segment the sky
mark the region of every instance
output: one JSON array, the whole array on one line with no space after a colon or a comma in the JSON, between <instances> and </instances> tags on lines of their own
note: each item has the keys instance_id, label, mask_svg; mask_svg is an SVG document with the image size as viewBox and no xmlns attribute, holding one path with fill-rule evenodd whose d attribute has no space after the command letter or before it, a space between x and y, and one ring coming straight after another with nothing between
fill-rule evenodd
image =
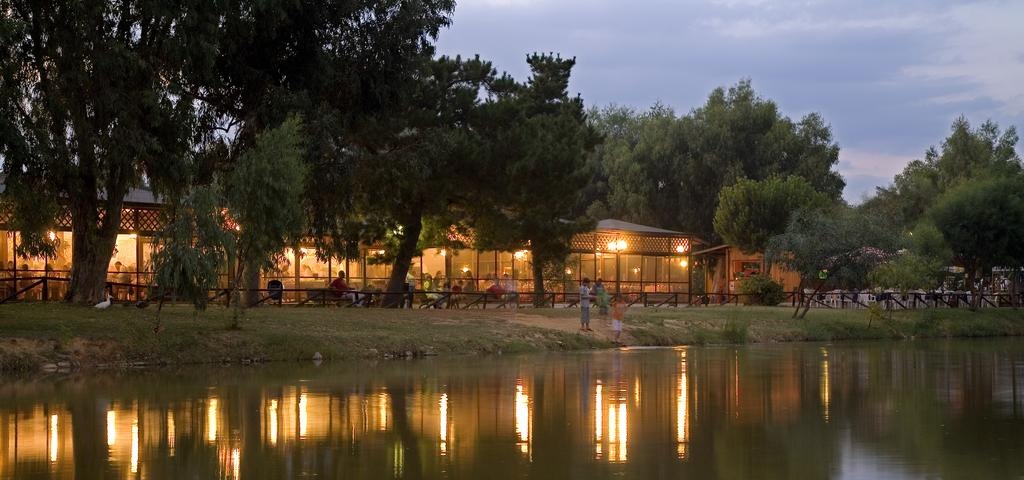
<instances>
[{"instance_id":1,"label":"sky","mask_svg":"<svg viewBox=\"0 0 1024 480\"><path fill-rule=\"evenodd\" d=\"M830 124L841 151L838 169L847 181L844 198L856 204L878 186L887 186L908 161L922 157L929 146L942 144L954 119L964 114L974 126L990 118L1004 127L1024 128L1024 1L862 0L459 0L451 27L439 34L438 52L447 55L478 55L520 79L527 78L526 54L533 52L552 52L577 59L570 90L581 95L588 106L624 105L643 110L659 101L683 114L701 105L711 90L749 77L759 95L776 101L784 114L795 120L809 112L820 112Z\"/></svg>"}]
</instances>

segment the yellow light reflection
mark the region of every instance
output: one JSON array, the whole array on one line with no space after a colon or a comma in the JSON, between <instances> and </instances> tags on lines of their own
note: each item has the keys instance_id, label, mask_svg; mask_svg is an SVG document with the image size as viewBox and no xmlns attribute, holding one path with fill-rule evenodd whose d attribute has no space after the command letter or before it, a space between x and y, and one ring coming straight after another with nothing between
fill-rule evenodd
<instances>
[{"instance_id":1,"label":"yellow light reflection","mask_svg":"<svg viewBox=\"0 0 1024 480\"><path fill-rule=\"evenodd\" d=\"M299 408L299 435L300 439L304 439L307 434L308 421L307 410L308 401L307 394L300 394L298 406Z\"/></svg>"},{"instance_id":2,"label":"yellow light reflection","mask_svg":"<svg viewBox=\"0 0 1024 480\"><path fill-rule=\"evenodd\" d=\"M236 480L240 478L240 449L236 447L232 449L231 453L231 457L232 469L233 477L232 478Z\"/></svg>"},{"instance_id":3,"label":"yellow light reflection","mask_svg":"<svg viewBox=\"0 0 1024 480\"><path fill-rule=\"evenodd\" d=\"M116 430L116 415L115 411L111 409L107 411L106 416L107 438L107 446L114 446L116 443L116 439L117 435Z\"/></svg>"},{"instance_id":4,"label":"yellow light reflection","mask_svg":"<svg viewBox=\"0 0 1024 480\"><path fill-rule=\"evenodd\" d=\"M381 392L378 396L377 408L378 422L378 430L385 431L388 429L388 413L390 400L389 395L385 392Z\"/></svg>"},{"instance_id":5,"label":"yellow light reflection","mask_svg":"<svg viewBox=\"0 0 1024 480\"><path fill-rule=\"evenodd\" d=\"M139 453L139 431L138 422L136 418L131 425L131 440L130 467L131 473L138 473Z\"/></svg>"},{"instance_id":6,"label":"yellow light reflection","mask_svg":"<svg viewBox=\"0 0 1024 480\"><path fill-rule=\"evenodd\" d=\"M600 459L602 455L603 425L603 407L602 400L603 386L599 379L596 384L595 393L595 408L594 412L595 418L594 428L595 438L595 458Z\"/></svg>"},{"instance_id":7,"label":"yellow light reflection","mask_svg":"<svg viewBox=\"0 0 1024 480\"><path fill-rule=\"evenodd\" d=\"M276 446L278 439L278 403L277 399L271 399L268 415L269 417L269 439L271 446Z\"/></svg>"},{"instance_id":8,"label":"yellow light reflection","mask_svg":"<svg viewBox=\"0 0 1024 480\"><path fill-rule=\"evenodd\" d=\"M515 399L515 424L520 450L524 453L529 453L530 433L530 397L525 393L523 384L521 379L517 381Z\"/></svg>"},{"instance_id":9,"label":"yellow light reflection","mask_svg":"<svg viewBox=\"0 0 1024 480\"><path fill-rule=\"evenodd\" d=\"M446 456L447 452L448 426L448 397L446 393L442 393L439 403L439 424L440 446L441 454Z\"/></svg>"},{"instance_id":10,"label":"yellow light reflection","mask_svg":"<svg viewBox=\"0 0 1024 480\"><path fill-rule=\"evenodd\" d=\"M628 433L627 423L626 404L623 402L618 405L618 455L616 460L622 462L627 461L627 431Z\"/></svg>"},{"instance_id":11,"label":"yellow light reflection","mask_svg":"<svg viewBox=\"0 0 1024 480\"><path fill-rule=\"evenodd\" d=\"M49 458L50 462L54 463L57 461L58 449L58 416L54 414L50 416L49 434L50 438L49 445Z\"/></svg>"},{"instance_id":12,"label":"yellow light reflection","mask_svg":"<svg viewBox=\"0 0 1024 480\"><path fill-rule=\"evenodd\" d=\"M677 423L676 427L677 431L677 454L680 459L687 457L687 444L689 437L688 385L686 357L686 351L681 351L680 372L678 383L677 396Z\"/></svg>"},{"instance_id":13,"label":"yellow light reflection","mask_svg":"<svg viewBox=\"0 0 1024 480\"><path fill-rule=\"evenodd\" d=\"M217 426L218 404L218 399L215 397L209 399L207 411L207 430L208 434L207 438L208 442L212 443L216 441L217 437Z\"/></svg>"},{"instance_id":14,"label":"yellow light reflection","mask_svg":"<svg viewBox=\"0 0 1024 480\"><path fill-rule=\"evenodd\" d=\"M393 451L393 468L394 478L402 478L404 475L404 448L400 440L394 444Z\"/></svg>"},{"instance_id":15,"label":"yellow light reflection","mask_svg":"<svg viewBox=\"0 0 1024 480\"><path fill-rule=\"evenodd\" d=\"M166 422L167 426L167 440L169 452L169 456L173 457L175 453L176 435L175 430L174 415L173 411L168 411L167 416Z\"/></svg>"},{"instance_id":16,"label":"yellow light reflection","mask_svg":"<svg viewBox=\"0 0 1024 480\"><path fill-rule=\"evenodd\" d=\"M639 406L640 402L641 390L640 380L639 377L636 377L634 383L634 404Z\"/></svg>"},{"instance_id":17,"label":"yellow light reflection","mask_svg":"<svg viewBox=\"0 0 1024 480\"><path fill-rule=\"evenodd\" d=\"M830 419L830 383L829 364L828 351L824 348L821 349L823 357L821 364L820 396L823 409L823 418L827 423Z\"/></svg>"}]
</instances>

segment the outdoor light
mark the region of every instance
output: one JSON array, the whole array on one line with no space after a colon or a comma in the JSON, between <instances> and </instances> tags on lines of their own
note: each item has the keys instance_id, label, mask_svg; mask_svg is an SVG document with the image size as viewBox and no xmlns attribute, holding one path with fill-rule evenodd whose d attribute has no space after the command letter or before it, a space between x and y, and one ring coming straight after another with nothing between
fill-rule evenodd
<instances>
[{"instance_id":1,"label":"outdoor light","mask_svg":"<svg viewBox=\"0 0 1024 480\"><path fill-rule=\"evenodd\" d=\"M522 250L514 252L514 258L517 260L522 260L526 257L526 252Z\"/></svg>"},{"instance_id":2,"label":"outdoor light","mask_svg":"<svg viewBox=\"0 0 1024 480\"><path fill-rule=\"evenodd\" d=\"M444 257L448 254L447 253L446 249L441 249L440 248L439 253L442 257Z\"/></svg>"},{"instance_id":3,"label":"outdoor light","mask_svg":"<svg viewBox=\"0 0 1024 480\"><path fill-rule=\"evenodd\" d=\"M462 272L464 273L468 273L470 269L468 266L464 265L461 269Z\"/></svg>"},{"instance_id":4,"label":"outdoor light","mask_svg":"<svg viewBox=\"0 0 1024 480\"><path fill-rule=\"evenodd\" d=\"M622 239L608 242L607 246L608 250L615 252L622 251L626 249L628 245L626 241Z\"/></svg>"},{"instance_id":5,"label":"outdoor light","mask_svg":"<svg viewBox=\"0 0 1024 480\"><path fill-rule=\"evenodd\" d=\"M49 231L48 233L48 237L51 242L56 241L56 233L53 231Z\"/></svg>"},{"instance_id":6,"label":"outdoor light","mask_svg":"<svg viewBox=\"0 0 1024 480\"><path fill-rule=\"evenodd\" d=\"M571 268L566 268L565 270L565 274L568 275L572 275L572 273L573 273Z\"/></svg>"},{"instance_id":7,"label":"outdoor light","mask_svg":"<svg viewBox=\"0 0 1024 480\"><path fill-rule=\"evenodd\" d=\"M686 259L682 259L679 263L680 267L685 268L688 266L688 262Z\"/></svg>"},{"instance_id":8,"label":"outdoor light","mask_svg":"<svg viewBox=\"0 0 1024 480\"><path fill-rule=\"evenodd\" d=\"M675 247L675 251L678 253L682 253L685 252L686 249L684 245L679 245Z\"/></svg>"}]
</instances>

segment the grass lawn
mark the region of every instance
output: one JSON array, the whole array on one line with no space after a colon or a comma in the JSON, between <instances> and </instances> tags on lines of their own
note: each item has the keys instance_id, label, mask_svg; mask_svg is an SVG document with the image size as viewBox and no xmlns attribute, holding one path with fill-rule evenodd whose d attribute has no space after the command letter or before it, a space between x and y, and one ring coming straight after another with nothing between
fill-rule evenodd
<instances>
[{"instance_id":1,"label":"grass lawn","mask_svg":"<svg viewBox=\"0 0 1024 480\"><path fill-rule=\"evenodd\" d=\"M202 313L185 306L168 306L161 314L163 330L154 333L156 310L116 306L103 310L50 303L0 305L0 370L30 370L47 363L84 366L130 362L183 364L269 360L310 360L317 351L326 359L338 360L406 354L481 354L611 347L609 325L592 310L594 333L577 333L579 309L521 309L516 315L506 310L411 310L263 307L244 311L240 331L227 328L235 311L215 305ZM780 307L718 306L686 308L631 308L627 314L623 343L635 345L658 345L946 337L1003 336L1024 335L1024 310L994 309L975 313L964 310L928 310L873 314L868 310L811 310L804 320L791 319L793 309Z\"/></svg>"}]
</instances>

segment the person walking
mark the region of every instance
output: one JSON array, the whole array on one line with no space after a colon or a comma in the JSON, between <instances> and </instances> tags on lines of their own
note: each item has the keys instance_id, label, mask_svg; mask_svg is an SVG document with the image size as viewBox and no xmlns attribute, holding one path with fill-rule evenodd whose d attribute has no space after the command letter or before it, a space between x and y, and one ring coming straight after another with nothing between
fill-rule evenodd
<instances>
[{"instance_id":1,"label":"person walking","mask_svg":"<svg viewBox=\"0 0 1024 480\"><path fill-rule=\"evenodd\" d=\"M601 318L606 322L607 318L610 298L607 290L603 283L602 279L598 278L593 286L593 291Z\"/></svg>"},{"instance_id":2,"label":"person walking","mask_svg":"<svg viewBox=\"0 0 1024 480\"><path fill-rule=\"evenodd\" d=\"M581 324L580 331L593 331L590 327L590 302L593 298L590 281L589 278L584 278L581 284L579 291L580 299L579 303L581 308Z\"/></svg>"}]
</instances>

